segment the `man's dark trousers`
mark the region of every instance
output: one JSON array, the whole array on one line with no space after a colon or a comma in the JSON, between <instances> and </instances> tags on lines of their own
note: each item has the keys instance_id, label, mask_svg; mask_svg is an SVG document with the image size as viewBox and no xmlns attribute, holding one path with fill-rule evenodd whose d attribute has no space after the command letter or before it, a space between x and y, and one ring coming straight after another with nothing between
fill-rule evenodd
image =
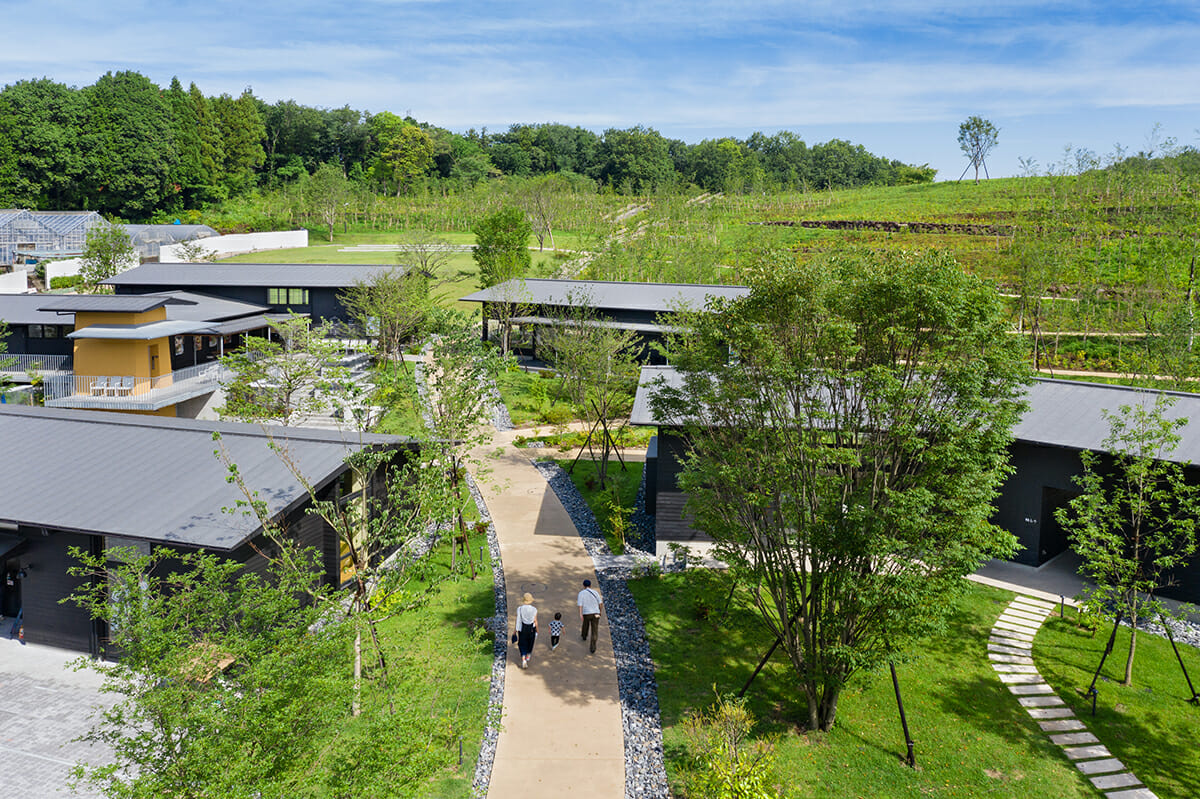
<instances>
[{"instance_id":1,"label":"man's dark trousers","mask_svg":"<svg viewBox=\"0 0 1200 799\"><path fill-rule=\"evenodd\" d=\"M589 627L590 629L590 653L596 652L596 647L600 614L596 614L587 614L583 616L581 636L585 640L589 638Z\"/></svg>"}]
</instances>

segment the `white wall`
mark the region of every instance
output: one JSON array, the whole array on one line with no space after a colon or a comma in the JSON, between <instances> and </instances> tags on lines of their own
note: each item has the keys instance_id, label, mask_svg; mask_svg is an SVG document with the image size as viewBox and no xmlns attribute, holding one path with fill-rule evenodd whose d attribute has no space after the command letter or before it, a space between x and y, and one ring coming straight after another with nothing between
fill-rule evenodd
<instances>
[{"instance_id":1,"label":"white wall","mask_svg":"<svg viewBox=\"0 0 1200 799\"><path fill-rule=\"evenodd\" d=\"M4 273L0 274L0 294L17 294L26 293L29 289L27 276L29 272L23 271L18 271L10 273Z\"/></svg>"},{"instance_id":2,"label":"white wall","mask_svg":"<svg viewBox=\"0 0 1200 799\"><path fill-rule=\"evenodd\" d=\"M46 264L46 287L50 287L52 279L56 277L75 275L79 274L82 264L82 259L78 258L74 258L53 262ZM127 269L139 265L140 261L135 257L126 262L123 269Z\"/></svg>"},{"instance_id":3,"label":"white wall","mask_svg":"<svg viewBox=\"0 0 1200 799\"><path fill-rule=\"evenodd\" d=\"M197 239L191 243L200 246L207 252L222 257L268 250L308 247L308 230L297 230L243 234L235 234ZM177 245L165 245L160 248L160 262L184 262Z\"/></svg>"}]
</instances>

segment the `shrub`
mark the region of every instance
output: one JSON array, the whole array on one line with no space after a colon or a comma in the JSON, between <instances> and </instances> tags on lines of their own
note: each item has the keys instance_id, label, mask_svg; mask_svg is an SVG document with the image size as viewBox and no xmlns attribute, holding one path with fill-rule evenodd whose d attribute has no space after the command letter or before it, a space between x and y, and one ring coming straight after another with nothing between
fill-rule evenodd
<instances>
[{"instance_id":1,"label":"shrub","mask_svg":"<svg viewBox=\"0 0 1200 799\"><path fill-rule=\"evenodd\" d=\"M49 289L63 289L75 287L83 282L81 275L65 275L67 276L52 277L50 283Z\"/></svg>"},{"instance_id":2,"label":"shrub","mask_svg":"<svg viewBox=\"0 0 1200 799\"><path fill-rule=\"evenodd\" d=\"M743 698L718 696L716 702L708 708L690 713L682 722L693 760L687 779L687 795L712 799L773 799L779 795L770 785L775 757L773 739L754 740L750 737L755 721Z\"/></svg>"}]
</instances>

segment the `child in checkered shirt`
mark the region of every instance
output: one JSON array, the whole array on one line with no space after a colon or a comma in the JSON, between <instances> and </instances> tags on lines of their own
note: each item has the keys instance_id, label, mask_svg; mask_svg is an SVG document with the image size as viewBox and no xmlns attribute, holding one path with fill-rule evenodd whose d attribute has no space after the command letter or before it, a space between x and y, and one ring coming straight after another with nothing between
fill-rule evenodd
<instances>
[{"instance_id":1,"label":"child in checkered shirt","mask_svg":"<svg viewBox=\"0 0 1200 799\"><path fill-rule=\"evenodd\" d=\"M555 612L554 619L550 622L551 642L551 646L552 650L558 647L563 625L561 612Z\"/></svg>"}]
</instances>

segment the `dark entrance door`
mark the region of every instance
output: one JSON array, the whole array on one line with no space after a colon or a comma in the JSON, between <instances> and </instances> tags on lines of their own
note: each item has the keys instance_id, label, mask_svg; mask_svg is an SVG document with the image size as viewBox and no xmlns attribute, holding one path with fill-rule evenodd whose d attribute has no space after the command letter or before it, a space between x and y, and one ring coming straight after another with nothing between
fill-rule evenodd
<instances>
[{"instance_id":1,"label":"dark entrance door","mask_svg":"<svg viewBox=\"0 0 1200 799\"><path fill-rule=\"evenodd\" d=\"M1042 564L1068 549L1069 543L1066 532L1057 521L1055 511L1067 505L1070 500L1080 495L1081 492L1054 488L1044 487L1043 491L1038 550L1037 565Z\"/></svg>"},{"instance_id":2,"label":"dark entrance door","mask_svg":"<svg viewBox=\"0 0 1200 799\"><path fill-rule=\"evenodd\" d=\"M18 560L13 559L5 561L0 561L0 609L0 615L8 619L14 619L18 614L21 607L21 595L20 591L21 581L18 576L19 566Z\"/></svg>"}]
</instances>

